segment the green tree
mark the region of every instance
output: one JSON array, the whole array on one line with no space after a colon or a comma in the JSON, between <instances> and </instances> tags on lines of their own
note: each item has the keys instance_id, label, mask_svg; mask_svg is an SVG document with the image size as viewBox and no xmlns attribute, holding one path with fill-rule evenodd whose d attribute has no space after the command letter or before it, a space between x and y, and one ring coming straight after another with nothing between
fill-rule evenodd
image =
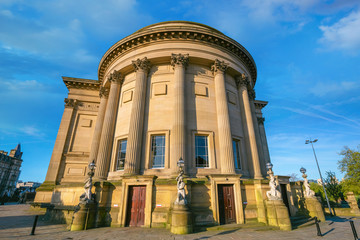
<instances>
[{"instance_id":1,"label":"green tree","mask_svg":"<svg viewBox=\"0 0 360 240\"><path fill-rule=\"evenodd\" d=\"M360 194L360 188L359 184L360 180L360 145L358 145L356 150L348 148L350 147L345 146L343 150L341 151L339 155L343 156L342 160L338 161L338 168L342 171L340 172L345 173L344 180L342 184L344 188L344 191L351 191L355 193L356 194Z\"/></svg>"},{"instance_id":2,"label":"green tree","mask_svg":"<svg viewBox=\"0 0 360 240\"><path fill-rule=\"evenodd\" d=\"M324 179L325 185L326 190L329 196L333 200L337 202L339 202L343 196L342 189L342 187L336 177L334 172L328 171L327 170L326 175L327 177Z\"/></svg>"}]
</instances>

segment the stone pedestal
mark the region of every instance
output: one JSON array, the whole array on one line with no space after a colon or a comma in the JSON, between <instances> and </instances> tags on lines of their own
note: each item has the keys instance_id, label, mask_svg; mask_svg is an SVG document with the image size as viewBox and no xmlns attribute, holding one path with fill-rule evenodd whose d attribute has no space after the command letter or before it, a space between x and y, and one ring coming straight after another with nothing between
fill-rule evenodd
<instances>
[{"instance_id":1,"label":"stone pedestal","mask_svg":"<svg viewBox=\"0 0 360 240\"><path fill-rule=\"evenodd\" d=\"M360 210L357 203L355 196L353 192L349 192L345 195L347 196L347 201L349 204L351 208L351 213L355 214L356 215L360 215Z\"/></svg>"},{"instance_id":2,"label":"stone pedestal","mask_svg":"<svg viewBox=\"0 0 360 240\"><path fill-rule=\"evenodd\" d=\"M324 222L325 221L325 217L323 209L321 204L318 199L314 198L305 198L306 209L310 212L308 213L310 217L317 217L318 219L319 220Z\"/></svg>"},{"instance_id":3,"label":"stone pedestal","mask_svg":"<svg viewBox=\"0 0 360 240\"><path fill-rule=\"evenodd\" d=\"M292 229L290 219L287 207L285 205L282 200L265 200L267 211L268 224L271 226L276 226L280 227L281 230L285 230L290 231Z\"/></svg>"},{"instance_id":4,"label":"stone pedestal","mask_svg":"<svg viewBox=\"0 0 360 240\"><path fill-rule=\"evenodd\" d=\"M81 203L79 204L80 208L79 211L75 212L74 214L72 223L70 227L70 231L75 231L84 230L95 227L96 213L96 204L94 203L89 203L85 204Z\"/></svg>"},{"instance_id":5,"label":"stone pedestal","mask_svg":"<svg viewBox=\"0 0 360 240\"><path fill-rule=\"evenodd\" d=\"M191 213L187 207L186 205L181 205L175 204L172 212L171 227L171 232L175 234L187 234L192 233L193 229L192 219L191 217Z\"/></svg>"}]
</instances>

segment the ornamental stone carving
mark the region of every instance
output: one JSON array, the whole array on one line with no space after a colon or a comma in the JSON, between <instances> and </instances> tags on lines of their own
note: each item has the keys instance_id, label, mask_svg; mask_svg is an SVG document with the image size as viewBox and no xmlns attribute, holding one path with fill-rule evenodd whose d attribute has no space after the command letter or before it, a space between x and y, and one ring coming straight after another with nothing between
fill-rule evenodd
<instances>
[{"instance_id":1,"label":"ornamental stone carving","mask_svg":"<svg viewBox=\"0 0 360 240\"><path fill-rule=\"evenodd\" d=\"M305 173L301 176L304 178L304 184L303 182L305 189L305 194L304 192L305 198L313 198L315 197L315 193L314 191L310 189L310 185L307 178L307 175Z\"/></svg>"},{"instance_id":2,"label":"ornamental stone carving","mask_svg":"<svg viewBox=\"0 0 360 240\"><path fill-rule=\"evenodd\" d=\"M78 102L76 99L70 99L66 98L64 99L65 105L65 107L69 108L73 108L77 106Z\"/></svg>"},{"instance_id":3,"label":"ornamental stone carving","mask_svg":"<svg viewBox=\"0 0 360 240\"><path fill-rule=\"evenodd\" d=\"M250 83L250 81L249 81L247 76L245 74L241 74L241 76L239 76L235 79L237 87L239 88L240 87L244 87L246 88Z\"/></svg>"},{"instance_id":4,"label":"ornamental stone carving","mask_svg":"<svg viewBox=\"0 0 360 240\"><path fill-rule=\"evenodd\" d=\"M214 74L218 72L218 71L223 73L227 70L228 66L228 64L223 61L221 61L217 59L215 59L214 65L212 65L211 69L214 73Z\"/></svg>"},{"instance_id":5,"label":"ornamental stone carving","mask_svg":"<svg viewBox=\"0 0 360 240\"><path fill-rule=\"evenodd\" d=\"M186 67L188 65L189 59L189 54L172 54L171 57L171 66L175 67L176 65L180 65L184 67Z\"/></svg>"},{"instance_id":6,"label":"ornamental stone carving","mask_svg":"<svg viewBox=\"0 0 360 240\"><path fill-rule=\"evenodd\" d=\"M142 58L144 59L138 59L134 61L132 61L132 64L135 70L136 71L140 70L147 71L150 69L150 62L147 58L147 57Z\"/></svg>"},{"instance_id":7,"label":"ornamental stone carving","mask_svg":"<svg viewBox=\"0 0 360 240\"><path fill-rule=\"evenodd\" d=\"M265 120L265 118L261 117L257 117L257 120L259 125L263 125Z\"/></svg>"},{"instance_id":8,"label":"ornamental stone carving","mask_svg":"<svg viewBox=\"0 0 360 240\"><path fill-rule=\"evenodd\" d=\"M108 88L101 86L100 89L99 94L100 98L104 98L102 97L107 98L108 98L109 94L109 88Z\"/></svg>"},{"instance_id":9,"label":"ornamental stone carving","mask_svg":"<svg viewBox=\"0 0 360 240\"><path fill-rule=\"evenodd\" d=\"M282 199L280 191L278 190L278 186L275 179L274 174L271 168L270 168L267 173L269 174L269 179L270 179L269 183L270 191L267 191L266 194L268 198L268 200L280 200Z\"/></svg>"},{"instance_id":10,"label":"ornamental stone carving","mask_svg":"<svg viewBox=\"0 0 360 240\"><path fill-rule=\"evenodd\" d=\"M124 79L123 75L119 72L121 71L117 71L115 69L113 73L110 73L110 76L108 77L108 81L111 82L122 84L122 83Z\"/></svg>"},{"instance_id":11,"label":"ornamental stone carving","mask_svg":"<svg viewBox=\"0 0 360 240\"><path fill-rule=\"evenodd\" d=\"M252 89L250 89L249 91L248 89L249 99L253 101L254 99L255 101L256 95L256 94L254 90Z\"/></svg>"}]
</instances>

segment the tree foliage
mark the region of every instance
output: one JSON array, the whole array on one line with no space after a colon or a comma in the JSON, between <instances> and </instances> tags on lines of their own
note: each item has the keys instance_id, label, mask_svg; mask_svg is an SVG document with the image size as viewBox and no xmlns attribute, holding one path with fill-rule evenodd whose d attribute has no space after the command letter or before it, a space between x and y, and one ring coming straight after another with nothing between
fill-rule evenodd
<instances>
[{"instance_id":1,"label":"tree foliage","mask_svg":"<svg viewBox=\"0 0 360 240\"><path fill-rule=\"evenodd\" d=\"M338 162L338 168L342 171L340 172L345 173L344 180L342 184L345 192L351 191L355 193L356 194L360 194L360 183L359 185L360 179L360 145L358 145L357 150L351 149L349 147L345 146L343 150L338 154L344 157L339 161Z\"/></svg>"},{"instance_id":2,"label":"tree foliage","mask_svg":"<svg viewBox=\"0 0 360 240\"><path fill-rule=\"evenodd\" d=\"M326 173L326 178L324 179L325 185L326 190L328 194L331 199L337 202L343 197L342 188L342 187L336 177L334 172L328 171Z\"/></svg>"}]
</instances>

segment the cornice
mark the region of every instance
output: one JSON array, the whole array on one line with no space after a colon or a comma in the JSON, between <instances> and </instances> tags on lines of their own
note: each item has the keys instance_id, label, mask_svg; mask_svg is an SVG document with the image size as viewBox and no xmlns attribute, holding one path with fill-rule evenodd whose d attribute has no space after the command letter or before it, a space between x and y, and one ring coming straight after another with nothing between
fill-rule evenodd
<instances>
[{"instance_id":1,"label":"cornice","mask_svg":"<svg viewBox=\"0 0 360 240\"><path fill-rule=\"evenodd\" d=\"M62 77L63 80L68 89L73 88L81 89L94 90L99 90L100 88L100 82L96 80L85 79L79 78L66 77Z\"/></svg>"},{"instance_id":2,"label":"cornice","mask_svg":"<svg viewBox=\"0 0 360 240\"><path fill-rule=\"evenodd\" d=\"M165 22L163 27L160 23L156 28L146 27L121 40L116 43L105 53L100 62L98 70L98 77L100 84L104 79L104 75L106 71L116 60L130 51L134 48L151 44L169 41L183 41L205 43L212 46L232 53L236 56L243 62L250 72L250 76L255 84L257 73L256 65L251 55L242 45L218 31L211 28L206 28L203 24L200 28L195 24L190 23L183 25L170 25Z\"/></svg>"},{"instance_id":3,"label":"cornice","mask_svg":"<svg viewBox=\"0 0 360 240\"><path fill-rule=\"evenodd\" d=\"M269 102L265 101L255 100L254 103L255 107L259 109L261 109L265 107L268 103Z\"/></svg>"}]
</instances>

